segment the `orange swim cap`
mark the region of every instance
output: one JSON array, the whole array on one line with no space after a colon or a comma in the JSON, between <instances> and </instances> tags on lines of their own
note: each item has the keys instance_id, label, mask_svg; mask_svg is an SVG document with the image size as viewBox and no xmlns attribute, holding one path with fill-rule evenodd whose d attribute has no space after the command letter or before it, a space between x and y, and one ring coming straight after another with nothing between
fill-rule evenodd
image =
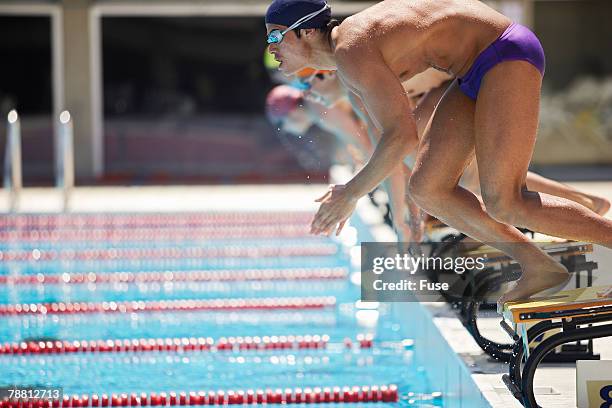
<instances>
[{"instance_id":1,"label":"orange swim cap","mask_svg":"<svg viewBox=\"0 0 612 408\"><path fill-rule=\"evenodd\" d=\"M295 73L296 77L301 79L310 77L316 74L321 73L323 74L332 72L334 71L328 70L318 70L311 68L305 68Z\"/></svg>"}]
</instances>

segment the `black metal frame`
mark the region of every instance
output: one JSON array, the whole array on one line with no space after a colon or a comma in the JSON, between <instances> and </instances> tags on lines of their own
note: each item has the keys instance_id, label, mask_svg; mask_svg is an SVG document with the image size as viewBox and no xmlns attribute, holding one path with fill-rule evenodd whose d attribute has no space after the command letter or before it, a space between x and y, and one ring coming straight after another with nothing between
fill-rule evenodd
<instances>
[{"instance_id":1,"label":"black metal frame","mask_svg":"<svg viewBox=\"0 0 612 408\"><path fill-rule=\"evenodd\" d=\"M530 353L525 363L521 364L525 353L523 339L519 336L502 320L501 325L508 333L514 341L511 358L509 362L509 374L505 374L502 378L504 383L515 398L528 408L540 408L535 398L533 386L534 376L539 364L557 347L569 343L587 340L592 344L592 339L612 336L612 304L603 308L587 310L582 309L571 311L564 311L565 317L558 321L552 321L557 316L554 311L549 313L550 318L541 320L527 331L528 338L535 338L551 330L561 330L560 332L550 336L535 347ZM597 313L590 316L577 317L573 318L570 316L583 314L588 312ZM591 326L591 324L609 322L609 324L595 326Z\"/></svg>"},{"instance_id":2,"label":"black metal frame","mask_svg":"<svg viewBox=\"0 0 612 408\"><path fill-rule=\"evenodd\" d=\"M503 362L509 362L512 357L512 344L500 343L490 340L483 336L478 329L477 320L478 312L483 305L487 294L497 289L501 284L516 280L520 275L520 268L515 264L508 264L499 269L485 269L474 278L476 290L473 295L467 293L459 317L463 324L479 346L491 357ZM565 345L560 352L553 353L546 357L546 362L573 362L579 359L599 359L598 355L594 354L591 340L585 344ZM586 259L586 254L561 257L561 261L568 270L574 273L577 288L581 285L581 272L587 272L587 286L592 286L592 272L598 267L597 263Z\"/></svg>"},{"instance_id":3,"label":"black metal frame","mask_svg":"<svg viewBox=\"0 0 612 408\"><path fill-rule=\"evenodd\" d=\"M461 322L484 352L496 360L507 363L511 361L513 354L513 343L500 343L489 339L482 335L477 324L478 313L481 307L495 308L496 304L487 303L487 296L498 290L502 284L519 279L521 272L520 266L509 260L497 262L475 274L471 272L461 275L465 286L462 296L443 291L441 293L445 300L459 310L458 316ZM599 355L594 353L592 340L588 340L585 344L579 343L563 346L560 352L549 353L546 357L546 362L573 362L579 359L590 360L600 359ZM588 261L585 253L573 255L561 255L560 260L570 273L574 273L575 283L577 288L581 287L581 272L587 272L587 286L592 286L593 272L599 266L596 262ZM464 234L448 234L440 240L442 244L432 248L431 256L440 256L466 237ZM426 271L431 282L438 282L441 271L433 269ZM532 340L538 338L529 336Z\"/></svg>"}]
</instances>

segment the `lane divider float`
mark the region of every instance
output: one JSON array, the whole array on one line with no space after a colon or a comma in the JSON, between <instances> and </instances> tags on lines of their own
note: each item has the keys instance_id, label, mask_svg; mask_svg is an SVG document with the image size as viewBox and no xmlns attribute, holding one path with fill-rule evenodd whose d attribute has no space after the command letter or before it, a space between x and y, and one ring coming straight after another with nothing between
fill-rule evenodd
<instances>
[{"instance_id":1,"label":"lane divider float","mask_svg":"<svg viewBox=\"0 0 612 408\"><path fill-rule=\"evenodd\" d=\"M17 315L74 314L107 313L169 312L174 311L220 311L243 310L268 310L291 309L319 309L336 306L336 298L332 296L325 297L296 297L274 298L224 298L200 300L186 299L175 300L145 301L101 302L67 302L0 305L0 316Z\"/></svg>"},{"instance_id":2,"label":"lane divider float","mask_svg":"<svg viewBox=\"0 0 612 408\"><path fill-rule=\"evenodd\" d=\"M216 341L211 338L200 337L131 339L85 340L68 341L64 340L48 341L27 341L0 344L0 355L66 354L77 353L113 353L136 352L181 352L196 351L219 352L284 350L325 349L330 345L328 335L295 335L288 336L268 336L222 337ZM369 335L358 335L357 343L360 349L372 348L373 344L373 336ZM344 341L346 345L349 338Z\"/></svg>"},{"instance_id":3,"label":"lane divider float","mask_svg":"<svg viewBox=\"0 0 612 408\"><path fill-rule=\"evenodd\" d=\"M143 213L125 214L101 213L63 215L59 214L44 214L8 215L0 216L0 228L6 229L11 228L58 228L75 227L79 228L102 227L130 227L145 226L149 227L168 226L187 226L192 227L206 225L224 226L229 225L251 225L308 224L312 221L313 213L309 212L284 212L260 212L218 213L211 212L205 213L161 213L147 214Z\"/></svg>"},{"instance_id":4,"label":"lane divider float","mask_svg":"<svg viewBox=\"0 0 612 408\"><path fill-rule=\"evenodd\" d=\"M256 258L310 256L328 256L335 255L338 251L338 246L333 243L320 243L308 245L293 244L281 246L270 244L253 246L229 245L214 247L203 247L199 246L185 247L141 248L107 248L73 249L56 250L52 249L16 250L11 249L5 250L0 250L0 261L6 262L17 261L26 261L30 262L64 260L87 261L131 260L178 259L234 258Z\"/></svg>"},{"instance_id":5,"label":"lane divider float","mask_svg":"<svg viewBox=\"0 0 612 408\"><path fill-rule=\"evenodd\" d=\"M157 406L229 405L244 404L252 405L257 404L295 404L397 402L399 398L397 385L371 385L373 386L294 388L231 390L176 392L118 394L64 395L62 399L49 399L31 400L27 402L5 398L0 401L0 408L21 408L25 406L36 408L116 407Z\"/></svg>"},{"instance_id":6,"label":"lane divider float","mask_svg":"<svg viewBox=\"0 0 612 408\"><path fill-rule=\"evenodd\" d=\"M190 240L252 238L297 238L312 237L309 233L309 225L282 225L240 226L232 226L222 227L218 226L190 227L137 228L127 229L123 228L91 229L36 229L0 231L0 242L24 241L33 242L97 241L152 241L175 240Z\"/></svg>"},{"instance_id":7,"label":"lane divider float","mask_svg":"<svg viewBox=\"0 0 612 408\"><path fill-rule=\"evenodd\" d=\"M233 282L256 281L281 281L304 280L335 280L344 279L349 275L346 267L323 267L318 268L256 269L220 270L176 271L129 272L89 273L68 273L48 275L44 274L9 276L0 276L0 284L18 285L23 284L77 284L100 283L139 283L162 282Z\"/></svg>"}]
</instances>

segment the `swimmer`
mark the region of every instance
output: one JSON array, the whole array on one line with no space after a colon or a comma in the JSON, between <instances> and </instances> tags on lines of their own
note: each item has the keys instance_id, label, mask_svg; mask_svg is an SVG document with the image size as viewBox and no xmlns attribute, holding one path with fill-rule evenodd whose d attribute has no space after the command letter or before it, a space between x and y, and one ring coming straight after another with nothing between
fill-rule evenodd
<instances>
[{"instance_id":1,"label":"swimmer","mask_svg":"<svg viewBox=\"0 0 612 408\"><path fill-rule=\"evenodd\" d=\"M361 151L366 157L370 157L373 151L373 146L379 141L375 129L371 126L367 116L354 105L353 101L348 98L346 89L338 79L334 71L315 71L313 75L303 79L308 85L308 89L304 91L305 98L313 102L317 102L331 108L342 106L344 114L348 114L355 120L359 120L366 126L369 143L365 143L367 150ZM394 225L397 229L404 232L398 235L399 240L405 242L421 242L424 234L423 214L416 204L405 193L407 185L406 181L410 175L410 168L404 164L400 170L396 170L383 184L391 200L391 212ZM405 221L400 223L400 218Z\"/></svg>"},{"instance_id":2,"label":"swimmer","mask_svg":"<svg viewBox=\"0 0 612 408\"><path fill-rule=\"evenodd\" d=\"M328 108L319 103L314 102L305 98L303 92L289 85L278 85L269 92L266 101L266 115L270 122L279 129L296 136L305 134L312 126L317 125L337 137L343 145L350 146L360 152L369 151L371 146L362 122L357 118L351 116L345 105L341 104ZM363 164L363 157L359 157L354 160Z\"/></svg>"},{"instance_id":3,"label":"swimmer","mask_svg":"<svg viewBox=\"0 0 612 408\"><path fill-rule=\"evenodd\" d=\"M352 156L357 165L362 164L364 158L369 156L373 150L364 125L353 113L351 106L347 101L337 101L330 107L305 99L302 92L288 85L279 85L270 91L266 100L266 114L272 124L286 132L296 135L304 135L312 125L317 125L335 136L343 145L352 147L356 154ZM398 168L383 185L389 197L393 224L400 241L409 241L413 239L410 235L411 230L405 221L405 209L404 204L405 190L404 173Z\"/></svg>"},{"instance_id":4,"label":"swimmer","mask_svg":"<svg viewBox=\"0 0 612 408\"><path fill-rule=\"evenodd\" d=\"M408 94L412 89L414 97L418 99L414 113L417 126L419 141L421 138L425 127L433 114L435 108L451 81L444 81L440 75L432 72L433 78L429 75L431 70L428 70L402 83ZM609 211L611 203L604 197L594 195L583 192L573 187L545 177L528 170L525 180L528 190L547 194L567 199L582 205L602 216ZM465 170L460 181L460 185L481 197L477 162L473 159ZM435 85L430 89L426 89L430 85Z\"/></svg>"},{"instance_id":5,"label":"swimmer","mask_svg":"<svg viewBox=\"0 0 612 408\"><path fill-rule=\"evenodd\" d=\"M432 69L429 69L402 83L407 95L417 104L413 111L417 125L417 132L420 141L426 125L429 121L438 102L450 84L448 75ZM598 214L603 215L609 210L610 202L604 198L584 193L569 186L528 171L526 178L526 183L529 190L545 193L569 199L585 206ZM320 101L328 106L337 104L347 98L347 93L333 72L319 75L310 80L310 88L305 93L307 101L311 95L314 100ZM476 161L472 160L463 173L459 184L480 197L480 189ZM410 225L412 237L421 236L425 225L417 223L422 219L416 208L412 207L414 203L407 197L406 202L411 216ZM405 160L406 181L408 182L414 158L409 155ZM370 122L366 113L355 107L366 122ZM375 133L371 124L367 127L371 133Z\"/></svg>"},{"instance_id":6,"label":"swimmer","mask_svg":"<svg viewBox=\"0 0 612 408\"><path fill-rule=\"evenodd\" d=\"M558 289L570 279L564 267L532 243L515 226L569 239L593 242L612 248L612 222L583 206L562 198L528 190L525 181L535 142L538 121L540 88L544 71L544 52L537 38L531 31L477 0L389 0L376 4L338 24L331 19L330 7L322 0L275 0L266 12L266 26L270 51L280 63L279 69L289 75L305 67L336 71L343 84L362 102L382 137L368 163L344 186L339 186L326 194L312 224L312 233L329 233L341 228L354 209L358 199L373 189L393 171L408 153L416 150L416 161L408 190L418 205L447 224L482 242L486 242L506 253L522 266L522 275L514 287L501 298L498 303L528 298L547 289ZM421 140L401 81L432 67L457 77L440 100ZM457 184L461 175L474 156L477 160L482 200Z\"/></svg>"}]
</instances>

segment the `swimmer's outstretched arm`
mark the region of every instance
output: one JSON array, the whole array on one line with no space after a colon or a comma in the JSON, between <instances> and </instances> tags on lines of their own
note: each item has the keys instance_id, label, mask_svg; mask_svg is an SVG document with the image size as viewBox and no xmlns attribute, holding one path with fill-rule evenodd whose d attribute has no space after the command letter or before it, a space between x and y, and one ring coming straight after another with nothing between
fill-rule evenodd
<instances>
[{"instance_id":1,"label":"swimmer's outstretched arm","mask_svg":"<svg viewBox=\"0 0 612 408\"><path fill-rule=\"evenodd\" d=\"M366 45L336 51L337 65L344 83L361 98L374 124L381 132L381 138L371 158L361 171L342 188L330 191L318 200L322 203L312 223L311 232L328 234L334 231L338 225L338 234L354 209L358 199L372 190L386 178L403 159L406 154L414 149L418 142L416 125L411 113L410 103L398 78L385 63L378 50ZM355 64L355 61L367 61L367 64Z\"/></svg>"},{"instance_id":2,"label":"swimmer's outstretched arm","mask_svg":"<svg viewBox=\"0 0 612 408\"><path fill-rule=\"evenodd\" d=\"M372 144L368 136L368 132L363 122L357 118L347 113L348 106L337 104L334 106L326 107L317 102L312 102L307 100L308 107L317 114L315 116L315 121L320 127L336 136L344 145L351 145L358 149L365 155L370 155L372 150Z\"/></svg>"},{"instance_id":3,"label":"swimmer's outstretched arm","mask_svg":"<svg viewBox=\"0 0 612 408\"><path fill-rule=\"evenodd\" d=\"M392 215L392 222L398 236L398 241L403 242L415 240L420 240L423 228L419 226L418 221L421 217L416 215L421 213L415 205L411 206L408 203L413 201L408 197L406 192L407 182L411 171L405 164L397 167L393 170L388 178L382 184L389 197ZM364 105L359 96L345 88L348 99L352 106L354 111L360 119L367 127L367 133L371 145L367 155L371 155L374 149L380 138L380 133L375 127ZM410 224L406 224L406 214L408 208Z\"/></svg>"}]
</instances>

